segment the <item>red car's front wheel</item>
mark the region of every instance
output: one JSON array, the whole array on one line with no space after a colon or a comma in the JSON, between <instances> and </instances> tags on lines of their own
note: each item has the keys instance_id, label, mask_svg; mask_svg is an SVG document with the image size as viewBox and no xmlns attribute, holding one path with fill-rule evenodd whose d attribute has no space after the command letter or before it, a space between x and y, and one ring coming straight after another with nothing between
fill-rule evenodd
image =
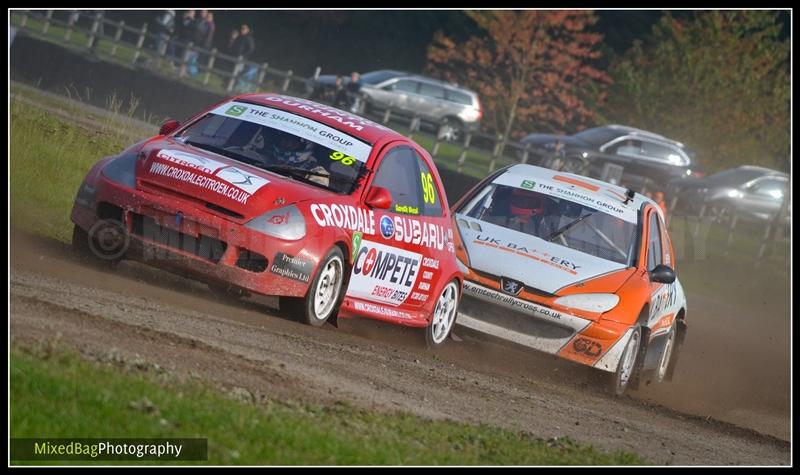
<instances>
[{"instance_id":1,"label":"red car's front wheel","mask_svg":"<svg viewBox=\"0 0 800 475\"><path fill-rule=\"evenodd\" d=\"M281 298L280 304L282 312L294 314L302 322L312 326L322 326L334 313L341 300L345 269L342 251L338 247L334 247L327 255L320 265L319 269L304 298Z\"/></svg>"}]
</instances>

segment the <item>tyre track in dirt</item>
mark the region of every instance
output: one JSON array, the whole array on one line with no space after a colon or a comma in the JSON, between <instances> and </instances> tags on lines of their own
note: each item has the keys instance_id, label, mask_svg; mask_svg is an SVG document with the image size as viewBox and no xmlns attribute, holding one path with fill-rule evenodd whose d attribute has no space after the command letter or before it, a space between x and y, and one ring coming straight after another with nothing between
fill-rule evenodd
<instances>
[{"instance_id":1,"label":"tyre track in dirt","mask_svg":"<svg viewBox=\"0 0 800 475\"><path fill-rule=\"evenodd\" d=\"M54 338L88 353L116 352L155 363L179 375L195 375L226 387L245 388L254 396L327 404L343 401L363 408L407 411L426 417L485 423L529 432L543 438L566 436L608 450L622 449L637 452L655 464L789 464L789 443L728 424L684 414L629 397L615 398L597 391L590 372L546 358L529 357L529 353L466 337L464 342L449 342L441 353L426 352L419 332L360 320L342 322L339 328L311 328L276 316L270 299L230 303L218 302L198 283L133 263L122 263L114 273L85 266L69 257L66 246L12 232L11 280L11 342L27 343ZM542 371L542 378L530 377L535 370Z\"/></svg>"}]
</instances>

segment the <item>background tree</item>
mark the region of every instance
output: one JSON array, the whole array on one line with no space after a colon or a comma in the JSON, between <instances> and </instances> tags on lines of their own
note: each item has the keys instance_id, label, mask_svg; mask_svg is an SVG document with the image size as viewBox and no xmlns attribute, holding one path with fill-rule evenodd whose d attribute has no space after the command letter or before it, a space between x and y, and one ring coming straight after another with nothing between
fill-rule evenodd
<instances>
[{"instance_id":1,"label":"background tree","mask_svg":"<svg viewBox=\"0 0 800 475\"><path fill-rule=\"evenodd\" d=\"M588 30L597 20L592 11L526 11L467 11L467 15L473 19L479 28L478 33L461 42L438 33L428 51L428 73L469 86L478 92L485 111L484 126L508 136L519 136L534 131L566 132L581 126L594 117L594 110L586 104L602 104L608 76L591 64L601 56L597 46L602 40L602 35Z\"/></svg>"},{"instance_id":2,"label":"background tree","mask_svg":"<svg viewBox=\"0 0 800 475\"><path fill-rule=\"evenodd\" d=\"M639 41L611 67L610 73L614 81L603 116L607 121L623 123L658 132L685 142L687 146L696 150L699 159L710 172L743 164L758 164L788 170L790 138L789 119L790 78L789 73L789 40L783 37L777 11L700 11L688 20L679 20L669 15L664 16L653 28L652 34L644 42Z\"/></svg>"}]
</instances>

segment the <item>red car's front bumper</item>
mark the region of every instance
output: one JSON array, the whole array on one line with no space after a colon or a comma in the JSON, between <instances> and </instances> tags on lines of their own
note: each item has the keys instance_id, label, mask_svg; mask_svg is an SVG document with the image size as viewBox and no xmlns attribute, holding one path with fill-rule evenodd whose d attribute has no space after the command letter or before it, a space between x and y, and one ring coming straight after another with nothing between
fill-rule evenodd
<instances>
[{"instance_id":1,"label":"red car's front bumper","mask_svg":"<svg viewBox=\"0 0 800 475\"><path fill-rule=\"evenodd\" d=\"M120 221L130 237L130 252L128 256L143 260L150 264L188 273L201 280L221 282L258 294L299 297L304 295L310 283L276 274L271 270L278 253L314 262L310 275L312 280L320 258L320 251L309 245L309 239L287 241L272 237L246 227L242 220L227 219L198 203L174 197L135 189L113 182L98 172L95 178L84 183L71 213L71 221L88 233L99 220L112 219ZM85 186L93 191L91 200L80 199Z\"/></svg>"}]
</instances>

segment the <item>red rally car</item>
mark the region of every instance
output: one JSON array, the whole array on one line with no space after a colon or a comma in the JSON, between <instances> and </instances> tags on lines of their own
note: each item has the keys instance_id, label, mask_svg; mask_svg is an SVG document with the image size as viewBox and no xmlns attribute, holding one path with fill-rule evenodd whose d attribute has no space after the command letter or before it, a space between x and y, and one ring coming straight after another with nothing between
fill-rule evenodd
<instances>
[{"instance_id":1,"label":"red rally car","mask_svg":"<svg viewBox=\"0 0 800 475\"><path fill-rule=\"evenodd\" d=\"M282 95L261 93L236 96L212 106L182 125L175 121L164 123L158 136L137 143L118 155L101 159L88 173L78 191L71 215L74 224L73 247L82 254L115 262L127 257L203 280L216 292L237 295L251 293L279 296L281 310L291 312L307 324L318 326L333 318L359 315L424 329L429 346L442 345L453 327L463 278L456 261L450 213L440 178L429 154L411 140L380 125L331 107Z\"/></svg>"}]
</instances>

